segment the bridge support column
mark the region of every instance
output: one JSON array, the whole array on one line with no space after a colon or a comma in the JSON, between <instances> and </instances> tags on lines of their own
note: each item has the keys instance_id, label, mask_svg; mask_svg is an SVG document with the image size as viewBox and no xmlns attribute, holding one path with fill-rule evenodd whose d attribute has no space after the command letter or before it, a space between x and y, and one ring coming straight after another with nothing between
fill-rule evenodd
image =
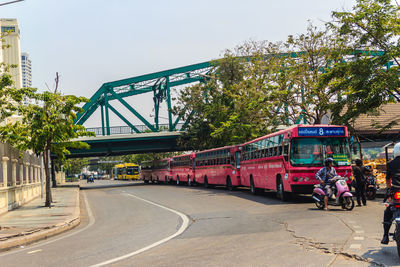
<instances>
[{"instance_id":1,"label":"bridge support column","mask_svg":"<svg viewBox=\"0 0 400 267\"><path fill-rule=\"evenodd\" d=\"M105 106L105 110L106 124L106 129L107 135L110 135L110 131L109 116L109 110L108 95L108 91L109 90L105 91L104 96L105 104L104 102Z\"/></svg>"},{"instance_id":2,"label":"bridge support column","mask_svg":"<svg viewBox=\"0 0 400 267\"><path fill-rule=\"evenodd\" d=\"M100 106L101 110L101 117L102 129L102 133L103 137L105 135L105 131L104 118L104 106L103 104Z\"/></svg>"}]
</instances>

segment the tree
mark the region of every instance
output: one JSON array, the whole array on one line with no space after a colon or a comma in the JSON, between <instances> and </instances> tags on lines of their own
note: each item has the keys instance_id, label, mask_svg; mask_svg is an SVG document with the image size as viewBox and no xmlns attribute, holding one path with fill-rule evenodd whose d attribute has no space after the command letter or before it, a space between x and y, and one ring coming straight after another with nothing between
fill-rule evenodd
<instances>
[{"instance_id":1,"label":"tree","mask_svg":"<svg viewBox=\"0 0 400 267\"><path fill-rule=\"evenodd\" d=\"M337 32L341 38L348 38L348 51L352 51L353 55L339 62L325 74L320 86L330 86L332 92L342 92L343 99L331 105L334 123L352 125L357 117L362 114L369 114L378 112L380 106L386 103L400 100L399 60L400 56L400 44L399 40L400 28L399 6L393 5L390 0L357 0L352 12L333 12L333 21L328 25ZM380 127L390 127L394 122L390 122Z\"/></svg>"},{"instance_id":2,"label":"tree","mask_svg":"<svg viewBox=\"0 0 400 267\"><path fill-rule=\"evenodd\" d=\"M182 135L180 142L190 148L202 149L239 143L267 134L282 125L290 125L304 121L309 124L319 124L324 116L329 114L330 102L338 100L339 92L331 92L328 85L321 87L320 82L326 69L342 59L342 55L344 39L338 39L334 33L325 29L320 30L310 24L306 33L295 37L290 35L286 42L271 43L267 42L247 42L236 48L233 52L227 51L223 59L215 61L215 72L211 74L207 83L201 84L186 88L180 95L177 113L189 120L188 130Z\"/></svg>"},{"instance_id":3,"label":"tree","mask_svg":"<svg viewBox=\"0 0 400 267\"><path fill-rule=\"evenodd\" d=\"M60 161L65 160L65 155L69 154L68 148L86 148L90 147L86 143L77 141L70 140L82 136L93 136L94 134L88 131L82 126L73 124L76 114L83 111L78 105L89 100L85 98L72 95L62 95L58 90L58 85L59 77L57 72L56 77L56 86L54 92L46 91L39 93L36 89L30 88L26 88L23 90L18 90L8 87L1 88L5 96L10 98L16 102L16 108L21 119L20 121L10 122L5 125L0 127L0 140L8 143L21 151L31 150L38 155L42 153L44 161L46 181L46 199L45 206L50 208L52 201L49 166L50 158L50 153L54 153ZM23 97L27 97L33 100L31 104L25 106L22 102Z\"/></svg>"},{"instance_id":4,"label":"tree","mask_svg":"<svg viewBox=\"0 0 400 267\"><path fill-rule=\"evenodd\" d=\"M72 159L67 159L63 164L64 169L67 173L68 174L77 174L81 172L84 167L88 166L89 162L90 161L86 158L74 158Z\"/></svg>"},{"instance_id":5,"label":"tree","mask_svg":"<svg viewBox=\"0 0 400 267\"><path fill-rule=\"evenodd\" d=\"M169 158L178 154L180 154L177 152L165 152L161 153L153 153L139 154L135 154L120 156L122 162L125 163L134 163L139 165L143 162L148 161L152 161L161 159L165 158Z\"/></svg>"},{"instance_id":6,"label":"tree","mask_svg":"<svg viewBox=\"0 0 400 267\"><path fill-rule=\"evenodd\" d=\"M285 44L288 50L287 52L290 56L286 57L285 64L286 68L285 70L287 82L285 90L287 95L283 102L289 113L284 115L282 119L287 119L292 124L303 122L310 124L321 124L323 118L330 116L330 104L340 99L340 91L331 91L328 85L322 86L320 82L323 78L324 73L336 63L341 61L346 52L345 45L348 39L338 38L333 32L326 28L319 29L311 24L308 25L307 32L296 37L290 36Z\"/></svg>"}]
</instances>

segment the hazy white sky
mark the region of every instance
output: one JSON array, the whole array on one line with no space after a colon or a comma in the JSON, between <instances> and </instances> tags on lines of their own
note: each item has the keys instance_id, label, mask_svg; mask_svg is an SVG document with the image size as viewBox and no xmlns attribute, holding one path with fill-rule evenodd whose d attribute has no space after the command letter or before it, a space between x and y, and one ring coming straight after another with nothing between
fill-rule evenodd
<instances>
[{"instance_id":1,"label":"hazy white sky","mask_svg":"<svg viewBox=\"0 0 400 267\"><path fill-rule=\"evenodd\" d=\"M250 39L275 41L284 40L290 34L296 35L305 31L309 19L317 25L329 20L333 10L351 9L355 0L241 0L204 0L200 1L180 0L149 0L145 1L131 0L26 0L19 3L0 7L0 18L17 18L21 31L21 50L29 53L33 63L33 85L41 90L46 89L46 83L52 88L56 71L61 74L61 91L66 94L76 94L90 98L103 83L144 74L187 65L219 58L225 49L232 48ZM141 113L150 113L152 107L151 96L148 101L129 100ZM87 126L100 126L100 120L89 122ZM124 125L117 119L113 119L113 125ZM3 3L10 0L0 0Z\"/></svg>"}]
</instances>

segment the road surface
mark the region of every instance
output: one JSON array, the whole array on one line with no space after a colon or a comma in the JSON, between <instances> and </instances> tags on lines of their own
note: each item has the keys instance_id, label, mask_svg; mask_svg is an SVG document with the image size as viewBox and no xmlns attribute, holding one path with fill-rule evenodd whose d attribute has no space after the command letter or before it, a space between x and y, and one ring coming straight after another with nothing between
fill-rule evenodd
<instances>
[{"instance_id":1,"label":"road surface","mask_svg":"<svg viewBox=\"0 0 400 267\"><path fill-rule=\"evenodd\" d=\"M326 212L317 210L309 196L299 196L289 202L280 202L270 193L254 196L247 190L241 189L231 192L221 189L204 189L200 187L161 185L146 185L140 182L106 181L98 181L88 186L85 182L81 191L81 207L82 221L80 226L62 235L25 247L0 254L1 266L393 266L400 265L394 243L386 247L380 246L379 241L382 233L381 220L384 209L378 201L368 203L367 207L357 207L352 211L344 211L339 208Z\"/></svg>"}]
</instances>

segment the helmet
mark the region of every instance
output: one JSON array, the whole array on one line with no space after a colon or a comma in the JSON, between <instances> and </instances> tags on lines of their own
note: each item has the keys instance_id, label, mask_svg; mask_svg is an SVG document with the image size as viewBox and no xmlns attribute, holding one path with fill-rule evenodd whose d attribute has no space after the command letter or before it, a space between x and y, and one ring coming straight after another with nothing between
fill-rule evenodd
<instances>
[{"instance_id":1,"label":"helmet","mask_svg":"<svg viewBox=\"0 0 400 267\"><path fill-rule=\"evenodd\" d=\"M394 146L393 153L393 154L395 158L399 156L400 156L400 143L398 143Z\"/></svg>"},{"instance_id":2,"label":"helmet","mask_svg":"<svg viewBox=\"0 0 400 267\"><path fill-rule=\"evenodd\" d=\"M325 162L325 166L328 166L330 164L328 163L333 163L334 161L332 158L328 157L327 159L326 157L324 164Z\"/></svg>"}]
</instances>

